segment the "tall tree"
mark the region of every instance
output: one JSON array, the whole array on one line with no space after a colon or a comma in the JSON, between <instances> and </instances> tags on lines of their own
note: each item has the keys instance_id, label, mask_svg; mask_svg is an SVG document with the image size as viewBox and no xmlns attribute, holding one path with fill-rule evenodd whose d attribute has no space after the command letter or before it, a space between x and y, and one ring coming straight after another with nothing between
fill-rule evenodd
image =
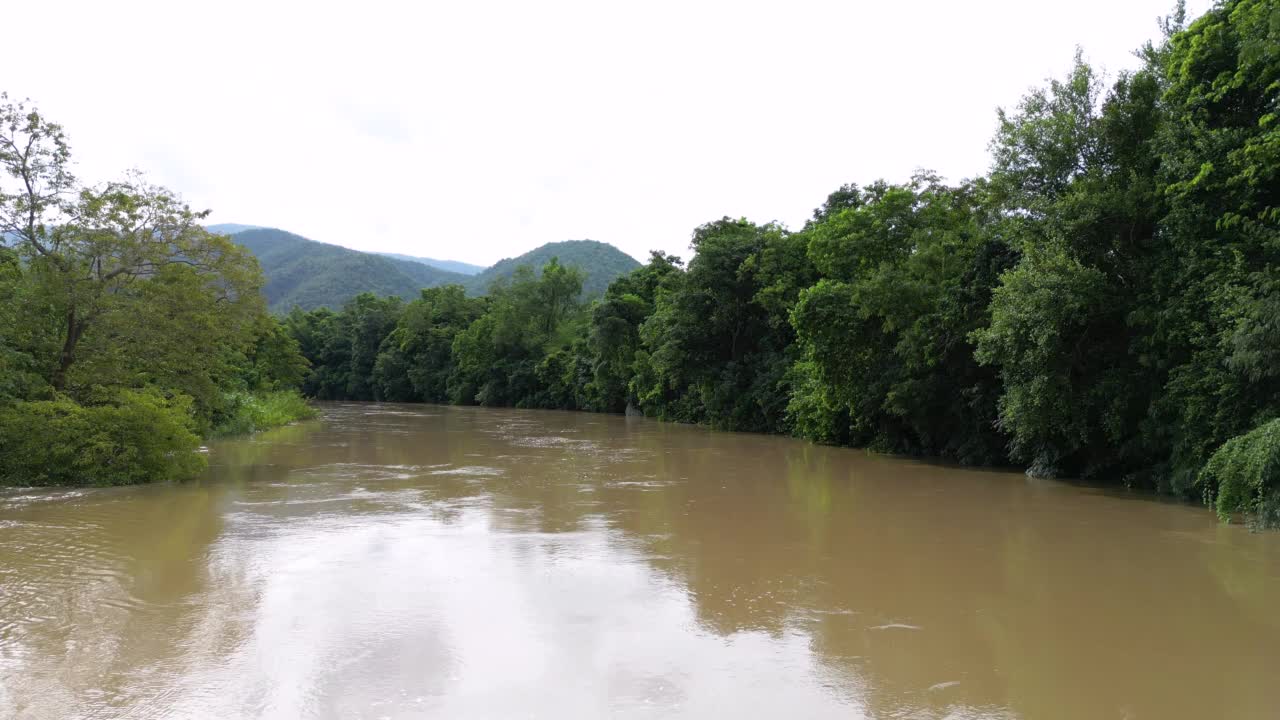
<instances>
[{"instance_id":1,"label":"tall tree","mask_svg":"<svg viewBox=\"0 0 1280 720\"><path fill-rule=\"evenodd\" d=\"M983 325L990 288L1007 265L1008 254L1002 244L988 238L983 208L989 199L983 183L948 188L934 175L920 173L908 185L873 184L856 193L842 192L840 206L818 212L806 230L809 255L824 278L801 293L791 315L804 356L795 368L797 389L789 407L798 431L812 439L868 445L895 452L939 455L966 462L989 463L1003 460L1002 440L994 427L994 406L999 387L992 372L977 367L967 333Z\"/></svg>"},{"instance_id":2,"label":"tall tree","mask_svg":"<svg viewBox=\"0 0 1280 720\"><path fill-rule=\"evenodd\" d=\"M42 302L41 310L56 317L57 356L48 372L50 385L58 392L67 388L69 374L85 336L115 315L136 312L156 283L175 282L181 275L187 291L201 293L203 307L235 314L234 323L243 324L260 308L260 273L250 255L224 237L211 234L199 224L208 213L193 211L169 191L147 183L137 175L96 188L78 188L69 170L70 152L61 128L22 103L0 104L0 163L11 180L0 193L0 231L16 239L16 251L26 265L26 276L40 288L32 294Z\"/></svg>"},{"instance_id":3,"label":"tall tree","mask_svg":"<svg viewBox=\"0 0 1280 720\"><path fill-rule=\"evenodd\" d=\"M993 296L990 326L975 332L980 360L1001 372L1000 424L1010 433L1013 458L1044 474L1124 474L1140 472L1149 456L1142 448L1141 421L1159 387L1160 368L1144 367L1144 356L1134 350L1147 332L1140 294L1152 269L1161 206L1155 184L1156 159L1150 151L1159 123L1159 76L1149 67L1135 74L1122 74L1107 94L1093 69L1078 54L1071 75L1025 97L1015 113L1003 113L993 148L995 160L990 186L1002 204L998 231L1022 255L1018 266L1007 274Z\"/></svg>"},{"instance_id":4,"label":"tall tree","mask_svg":"<svg viewBox=\"0 0 1280 720\"><path fill-rule=\"evenodd\" d=\"M641 348L640 327L654 311L658 289L669 275L681 271L681 260L677 257L654 250L647 264L610 284L603 298L592 307L590 347L593 362L592 379L596 409L608 412L621 412L638 401L628 389L635 369L636 355Z\"/></svg>"},{"instance_id":5,"label":"tall tree","mask_svg":"<svg viewBox=\"0 0 1280 720\"><path fill-rule=\"evenodd\" d=\"M763 285L772 281L760 273L762 252L788 235L783 227L726 218L696 228L691 243L696 253L686 272L669 274L658 288L654 311L640 330L645 350L638 358L635 392L645 413L676 420L708 423L728 429L780 431L784 426L784 388L779 387L787 365L782 355L789 340L790 328L772 321L768 307L760 302Z\"/></svg>"}]
</instances>

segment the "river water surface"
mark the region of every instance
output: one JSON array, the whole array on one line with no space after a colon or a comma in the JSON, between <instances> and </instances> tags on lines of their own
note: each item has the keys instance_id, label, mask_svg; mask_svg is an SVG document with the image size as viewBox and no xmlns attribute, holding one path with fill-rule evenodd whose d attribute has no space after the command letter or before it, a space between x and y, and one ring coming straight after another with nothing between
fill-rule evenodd
<instances>
[{"instance_id":1,"label":"river water surface","mask_svg":"<svg viewBox=\"0 0 1280 720\"><path fill-rule=\"evenodd\" d=\"M722 433L640 419L586 414L423 406L327 404L318 420L212 446L206 476L189 484L74 491L11 491L0 495L0 718L990 718L1280 718L1280 535L1219 525L1207 510L995 472L957 469L759 435Z\"/></svg>"}]
</instances>

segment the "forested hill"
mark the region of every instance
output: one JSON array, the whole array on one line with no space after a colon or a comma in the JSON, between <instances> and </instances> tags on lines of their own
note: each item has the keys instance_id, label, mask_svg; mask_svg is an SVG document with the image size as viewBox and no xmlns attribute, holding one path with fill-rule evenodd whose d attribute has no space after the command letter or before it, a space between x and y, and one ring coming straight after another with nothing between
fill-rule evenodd
<instances>
[{"instance_id":1,"label":"forested hill","mask_svg":"<svg viewBox=\"0 0 1280 720\"><path fill-rule=\"evenodd\" d=\"M483 294L495 280L511 277L518 267L527 265L539 270L554 257L563 265L578 268L585 274L582 293L583 297L593 297L601 295L612 282L640 267L641 263L610 244L591 240L571 240L559 242L548 243L515 258L504 259L477 275L469 279L465 284L470 294Z\"/></svg>"},{"instance_id":2,"label":"forested hill","mask_svg":"<svg viewBox=\"0 0 1280 720\"><path fill-rule=\"evenodd\" d=\"M266 279L264 293L272 312L284 312L296 306L309 310L321 307L339 308L350 299L363 292L398 296L409 299L417 297L423 288L455 283L463 284L470 280L468 276L439 269L422 263L395 259L319 242L277 229L251 229L235 233L233 239L257 257Z\"/></svg>"},{"instance_id":3,"label":"forested hill","mask_svg":"<svg viewBox=\"0 0 1280 720\"><path fill-rule=\"evenodd\" d=\"M422 289L450 284L461 284L470 295L484 295L495 280L511 277L519 266L528 265L538 271L553 257L558 257L561 264L579 268L585 274L582 297L600 296L610 283L641 266L638 261L607 243L585 240L549 243L517 257L502 260L493 266L475 273L452 272L426 262L424 258L364 252L316 241L282 230L231 224L209 226L211 231L234 235L232 239L257 256L266 280L264 292L272 312L286 312L295 306L308 310L324 307L339 309L350 299L361 293L415 299Z\"/></svg>"}]
</instances>

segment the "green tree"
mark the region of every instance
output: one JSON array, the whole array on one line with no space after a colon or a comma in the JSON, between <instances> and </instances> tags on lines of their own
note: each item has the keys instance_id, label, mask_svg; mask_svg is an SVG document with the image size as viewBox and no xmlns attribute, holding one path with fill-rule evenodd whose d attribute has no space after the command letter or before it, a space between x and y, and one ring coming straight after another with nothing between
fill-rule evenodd
<instances>
[{"instance_id":1,"label":"green tree","mask_svg":"<svg viewBox=\"0 0 1280 720\"><path fill-rule=\"evenodd\" d=\"M592 364L592 409L608 412L622 412L630 405L635 405L638 399L628 390L635 370L636 354L641 348L640 327L654 311L658 289L669 275L682 271L679 257L655 251L647 264L616 280L609 285L602 299L591 308L590 346L586 353Z\"/></svg>"},{"instance_id":2,"label":"green tree","mask_svg":"<svg viewBox=\"0 0 1280 720\"><path fill-rule=\"evenodd\" d=\"M1149 458L1140 431L1142 420L1158 390L1160 373L1138 349L1148 331L1141 293L1152 270L1161 205L1154 178L1158 160L1150 151L1159 125L1159 78L1153 67L1120 76L1107 95L1092 68L1078 56L1069 78L1026 96L1015 114L1001 113L1000 128L992 147L996 159L990 185L1002 203L1002 217L997 229L1023 256L993 296L990 327L975 331L981 361L1001 372L1000 425L1010 433L1013 459L1030 464L1038 474L1130 475L1140 472Z\"/></svg>"},{"instance_id":3,"label":"green tree","mask_svg":"<svg viewBox=\"0 0 1280 720\"><path fill-rule=\"evenodd\" d=\"M985 216L989 197L982 183L951 188L924 172L904 186L876 183L860 191L845 186L806 228L809 254L823 279L801 293L790 314L805 358L794 368L796 388L788 409L799 433L817 440L868 445L895 452L940 455L965 462L990 463L1003 460L1003 442L994 426L994 406L999 387L994 374L977 367L967 333L985 324L989 291L1010 260L1004 245L989 238Z\"/></svg>"},{"instance_id":4,"label":"green tree","mask_svg":"<svg viewBox=\"0 0 1280 720\"><path fill-rule=\"evenodd\" d=\"M1152 338L1143 351L1163 359L1168 379L1146 423L1167 454L1167 484L1175 490L1187 490L1199 476L1199 470L1219 445L1280 415L1280 383L1269 362L1268 351L1280 264L1280 97L1280 15L1273 0L1240 0L1213 7L1183 32L1173 33L1163 49L1153 54L1167 80L1162 102L1167 117L1157 137L1158 177L1168 211L1161 223L1163 255L1147 291L1153 308Z\"/></svg>"},{"instance_id":5,"label":"green tree","mask_svg":"<svg viewBox=\"0 0 1280 720\"><path fill-rule=\"evenodd\" d=\"M375 377L384 398L404 401L419 400L430 402L443 402L448 399L447 382L453 370L452 348L455 337L477 319L484 312L485 300L466 297L464 288L457 285L422 290L419 298L406 306L395 329L385 340L375 368Z\"/></svg>"},{"instance_id":6,"label":"green tree","mask_svg":"<svg viewBox=\"0 0 1280 720\"><path fill-rule=\"evenodd\" d=\"M561 266L553 257L537 276L529 266L519 267L509 279L496 282L490 290L487 312L455 337L453 348L454 370L448 382L449 394L453 402L530 407L541 406L548 401L541 398L538 367L548 355L570 347L579 335L584 324L577 301L583 277L578 269ZM560 372L545 367L541 377L559 376Z\"/></svg>"},{"instance_id":7,"label":"green tree","mask_svg":"<svg viewBox=\"0 0 1280 720\"><path fill-rule=\"evenodd\" d=\"M252 392L276 391L273 421L284 422L308 411L291 388L304 368L296 348L265 313L260 290L262 279L256 261L240 247L200 226L207 213L194 211L171 192L146 182L136 172L119 181L86 188L70 173L71 155L65 132L34 108L0 98L0 315L0 484L117 484L189 477L203 467L199 438L234 417Z\"/></svg>"},{"instance_id":8,"label":"green tree","mask_svg":"<svg viewBox=\"0 0 1280 720\"><path fill-rule=\"evenodd\" d=\"M26 292L36 321L51 325L46 331L60 345L55 358L38 358L54 391L67 390L69 381L80 381L71 391L82 394L97 381L93 376L74 378L69 374L87 337L104 325L121 324L119 317L137 313L161 283L183 283L187 292L199 292L202 312L221 314L221 325L247 329L245 319L261 311L261 275L252 257L224 237L210 234L199 224L208 214L191 210L169 191L146 183L137 175L96 188L80 188L70 172L70 149L62 129L25 103L0 103L0 165L11 180L0 189L0 234L10 237L25 268L24 279L35 285ZM162 351L165 344L158 333L151 336ZM38 342L42 350L49 337Z\"/></svg>"},{"instance_id":9,"label":"green tree","mask_svg":"<svg viewBox=\"0 0 1280 720\"><path fill-rule=\"evenodd\" d=\"M356 400L384 400L374 377L374 370L385 341L398 324L403 308L403 303L399 297L378 298L370 293L362 293L347 304L343 313L349 318L345 328L350 332L347 340L350 344L350 367L344 398Z\"/></svg>"},{"instance_id":10,"label":"green tree","mask_svg":"<svg viewBox=\"0 0 1280 720\"><path fill-rule=\"evenodd\" d=\"M309 363L301 351L300 344L280 321L268 314L259 317L252 346L246 355L243 376L247 388L253 391L273 391L300 387L309 370Z\"/></svg>"},{"instance_id":11,"label":"green tree","mask_svg":"<svg viewBox=\"0 0 1280 720\"><path fill-rule=\"evenodd\" d=\"M786 230L774 224L759 226L745 220L722 219L695 229L692 244L696 254L684 273L669 273L656 290L654 313L642 324L640 333L644 346L632 387L645 414L687 422L705 422L727 429L778 431L784 430L786 350L792 330L783 323L771 322L770 306L761 303L761 289L774 281L763 270L778 263L760 258L769 246L785 243Z\"/></svg>"}]
</instances>

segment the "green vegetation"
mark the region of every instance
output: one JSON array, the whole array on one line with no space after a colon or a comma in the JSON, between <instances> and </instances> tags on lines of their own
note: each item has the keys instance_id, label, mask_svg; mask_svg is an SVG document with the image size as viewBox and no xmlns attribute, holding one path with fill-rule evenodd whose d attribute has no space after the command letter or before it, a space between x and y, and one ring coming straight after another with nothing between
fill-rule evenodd
<instances>
[{"instance_id":1,"label":"green vegetation","mask_svg":"<svg viewBox=\"0 0 1280 720\"><path fill-rule=\"evenodd\" d=\"M0 296L0 485L86 484L106 485L191 477L203 467L204 459L197 451L201 437L216 428L245 427L244 415L256 426L287 421L307 409L294 389L308 369L295 341L266 311L261 295L262 275L252 256L224 236L212 234L199 225L207 213L193 211L171 192L150 184L136 174L97 186L82 185L71 173L71 153L63 129L32 108L0 95Z\"/></svg>"},{"instance_id":2,"label":"green vegetation","mask_svg":"<svg viewBox=\"0 0 1280 720\"><path fill-rule=\"evenodd\" d=\"M224 419L212 431L217 436L247 434L283 425L302 419L313 417L315 412L298 392L290 390L279 390L262 393L241 392L228 395Z\"/></svg>"},{"instance_id":3,"label":"green vegetation","mask_svg":"<svg viewBox=\"0 0 1280 720\"><path fill-rule=\"evenodd\" d=\"M0 485L115 485L145 482L158 478L188 478L204 468L204 457L196 452L200 442L190 410L190 398L179 396L168 398L159 392L122 390L94 405L82 405L67 397L12 403L0 407Z\"/></svg>"},{"instance_id":4,"label":"green vegetation","mask_svg":"<svg viewBox=\"0 0 1280 720\"><path fill-rule=\"evenodd\" d=\"M1280 518L1280 418L1269 422L1241 436L1229 440L1212 455L1201 473L1206 488L1216 488L1217 494L1215 507L1220 517L1226 521L1234 511L1244 511L1258 518L1266 525L1274 525Z\"/></svg>"},{"instance_id":5,"label":"green vegetation","mask_svg":"<svg viewBox=\"0 0 1280 720\"><path fill-rule=\"evenodd\" d=\"M590 305L577 300L583 277L563 255L520 259L488 297L468 298L461 287L432 288L409 302L361 294L339 311L294 312L285 324L314 366L305 389L315 397L445 402L611 411L636 409L649 416L739 430L763 431L976 464L1020 464L1037 474L1083 477L1210 499L1225 518L1236 511L1263 515L1280 492L1275 439L1280 403L1280 10L1274 0L1223 1L1187 28L1181 8L1165 23L1165 39L1141 49L1142 67L1106 83L1078 56L1069 75L1029 94L1016 108L1000 112L990 174L950 186L926 171L903 183L850 184L832 193L800 230L725 218L695 229L691 262L660 254L612 282Z\"/></svg>"}]
</instances>

